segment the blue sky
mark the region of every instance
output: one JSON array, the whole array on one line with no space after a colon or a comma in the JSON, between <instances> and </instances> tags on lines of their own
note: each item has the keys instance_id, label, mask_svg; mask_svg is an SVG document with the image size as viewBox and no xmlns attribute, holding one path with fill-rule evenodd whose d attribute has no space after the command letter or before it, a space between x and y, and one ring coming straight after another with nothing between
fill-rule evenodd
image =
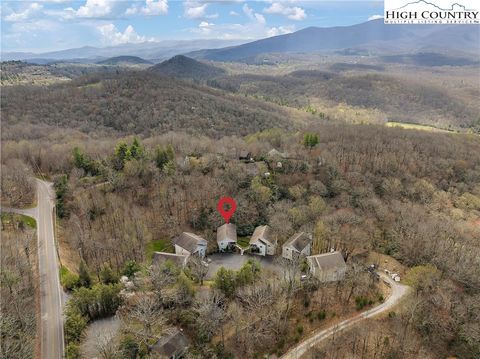
<instances>
[{"instance_id":1,"label":"blue sky","mask_svg":"<svg viewBox=\"0 0 480 359\"><path fill-rule=\"evenodd\" d=\"M129 1L107 0L89 0L75 1L63 0L7 1L3 0L1 4L1 51L22 51L41 52L86 46L105 46L152 41L200 39L239 39L252 40L291 32L310 26L326 27L330 26L355 24L383 14L383 1L303 1L299 0L269 1L256 1L226 0L222 1L200 0L175 1L171 0L145 0Z\"/></svg>"}]
</instances>

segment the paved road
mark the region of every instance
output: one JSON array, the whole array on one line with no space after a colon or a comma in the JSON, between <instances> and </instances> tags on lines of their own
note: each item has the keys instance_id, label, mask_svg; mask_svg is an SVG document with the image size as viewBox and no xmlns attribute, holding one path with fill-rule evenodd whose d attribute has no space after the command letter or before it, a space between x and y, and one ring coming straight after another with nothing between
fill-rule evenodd
<instances>
[{"instance_id":1,"label":"paved road","mask_svg":"<svg viewBox=\"0 0 480 359\"><path fill-rule=\"evenodd\" d=\"M62 295L59 278L59 268L54 236L54 195L51 183L43 181L37 179L37 208L23 209L2 208L2 211L13 212L30 216L36 219L37 223L38 247L40 294L41 324L40 323L41 359L59 359L63 357L64 349L63 322L63 318L62 314L63 310Z\"/></svg>"},{"instance_id":2,"label":"paved road","mask_svg":"<svg viewBox=\"0 0 480 359\"><path fill-rule=\"evenodd\" d=\"M299 359L312 348L335 333L337 333L350 327L365 319L370 318L383 312L391 310L409 291L410 287L401 284L393 281L390 277L380 272L381 277L385 280L392 289L392 293L386 301L379 305L371 309L361 313L354 317L343 321L333 326L316 333L311 337L298 344L295 348L293 348L283 355L280 359Z\"/></svg>"}]
</instances>

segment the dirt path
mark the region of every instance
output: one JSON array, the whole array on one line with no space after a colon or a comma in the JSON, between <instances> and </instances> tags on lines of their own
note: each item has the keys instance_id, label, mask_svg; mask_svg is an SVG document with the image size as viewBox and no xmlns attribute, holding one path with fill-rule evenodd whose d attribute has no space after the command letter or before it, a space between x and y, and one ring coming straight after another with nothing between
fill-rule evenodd
<instances>
[{"instance_id":1,"label":"dirt path","mask_svg":"<svg viewBox=\"0 0 480 359\"><path fill-rule=\"evenodd\" d=\"M335 333L337 333L350 327L365 319L373 317L379 314L390 310L397 305L402 298L410 291L410 287L396 282L386 275L380 272L381 278L391 287L392 292L388 299L381 304L373 308L361 313L354 317L343 321L328 328L320 331L303 341L283 355L280 359L299 359L312 348Z\"/></svg>"}]
</instances>

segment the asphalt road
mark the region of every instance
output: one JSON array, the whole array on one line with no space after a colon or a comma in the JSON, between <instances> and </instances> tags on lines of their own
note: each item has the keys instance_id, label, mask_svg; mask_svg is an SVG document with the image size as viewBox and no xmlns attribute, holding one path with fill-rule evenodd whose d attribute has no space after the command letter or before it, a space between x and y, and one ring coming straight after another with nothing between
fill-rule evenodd
<instances>
[{"instance_id":1,"label":"asphalt road","mask_svg":"<svg viewBox=\"0 0 480 359\"><path fill-rule=\"evenodd\" d=\"M388 283L392 290L392 292L388 299L381 304L371 309L361 313L354 317L343 321L335 325L320 331L303 341L283 355L280 359L299 359L312 348L335 333L337 333L350 327L365 319L370 318L379 314L390 310L397 305L402 298L409 292L410 287L406 286L394 281L390 277L380 272L381 277Z\"/></svg>"},{"instance_id":2,"label":"asphalt road","mask_svg":"<svg viewBox=\"0 0 480 359\"><path fill-rule=\"evenodd\" d=\"M37 208L23 209L2 208L2 211L13 212L30 216L36 219L37 223L38 249L40 290L40 316L41 320L40 327L41 359L56 359L63 358L64 349L63 318L62 314L63 310L62 293L59 278L59 268L54 236L54 195L52 184L37 179Z\"/></svg>"}]
</instances>

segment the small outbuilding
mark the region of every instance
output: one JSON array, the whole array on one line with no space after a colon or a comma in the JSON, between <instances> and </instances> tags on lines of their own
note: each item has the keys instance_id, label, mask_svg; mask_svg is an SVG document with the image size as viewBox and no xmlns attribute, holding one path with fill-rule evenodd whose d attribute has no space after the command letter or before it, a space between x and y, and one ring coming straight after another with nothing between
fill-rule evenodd
<instances>
[{"instance_id":1,"label":"small outbuilding","mask_svg":"<svg viewBox=\"0 0 480 359\"><path fill-rule=\"evenodd\" d=\"M195 254L202 258L205 256L206 252L207 245L207 241L199 236L195 234L187 232L184 232L174 240L175 254L180 255L185 255L187 256Z\"/></svg>"},{"instance_id":2,"label":"small outbuilding","mask_svg":"<svg viewBox=\"0 0 480 359\"><path fill-rule=\"evenodd\" d=\"M225 224L217 228L217 244L220 252L230 252L234 251L237 241L237 235L236 228L235 224L229 223L225 223Z\"/></svg>"},{"instance_id":3,"label":"small outbuilding","mask_svg":"<svg viewBox=\"0 0 480 359\"><path fill-rule=\"evenodd\" d=\"M157 355L154 357L173 359L177 359L184 358L187 353L189 346L189 342L187 337L179 330L175 328L170 334L162 336L155 344L150 347L151 351Z\"/></svg>"},{"instance_id":4,"label":"small outbuilding","mask_svg":"<svg viewBox=\"0 0 480 359\"><path fill-rule=\"evenodd\" d=\"M276 250L277 242L270 227L267 225L262 226L258 226L254 231L249 243L250 245L250 252L254 254L263 255L261 256L270 255L274 255Z\"/></svg>"},{"instance_id":5,"label":"small outbuilding","mask_svg":"<svg viewBox=\"0 0 480 359\"><path fill-rule=\"evenodd\" d=\"M251 161L253 160L253 156L252 156L251 152L250 152L246 150L241 150L239 156L239 160L246 161Z\"/></svg>"},{"instance_id":6,"label":"small outbuilding","mask_svg":"<svg viewBox=\"0 0 480 359\"><path fill-rule=\"evenodd\" d=\"M300 256L309 256L311 253L312 239L311 235L303 232L299 232L292 236L288 241L283 244L282 249L282 257L287 259L292 260Z\"/></svg>"},{"instance_id":7,"label":"small outbuilding","mask_svg":"<svg viewBox=\"0 0 480 359\"><path fill-rule=\"evenodd\" d=\"M152 265L160 266L164 264L168 261L172 262L175 265L180 268L184 268L187 264L188 256L179 254L162 252L154 252L152 260Z\"/></svg>"},{"instance_id":8,"label":"small outbuilding","mask_svg":"<svg viewBox=\"0 0 480 359\"><path fill-rule=\"evenodd\" d=\"M336 251L335 252L320 254L307 257L307 261L310 269L310 273L321 281L326 282L342 280L345 276L346 271L347 267L343 257L340 252Z\"/></svg>"}]
</instances>

